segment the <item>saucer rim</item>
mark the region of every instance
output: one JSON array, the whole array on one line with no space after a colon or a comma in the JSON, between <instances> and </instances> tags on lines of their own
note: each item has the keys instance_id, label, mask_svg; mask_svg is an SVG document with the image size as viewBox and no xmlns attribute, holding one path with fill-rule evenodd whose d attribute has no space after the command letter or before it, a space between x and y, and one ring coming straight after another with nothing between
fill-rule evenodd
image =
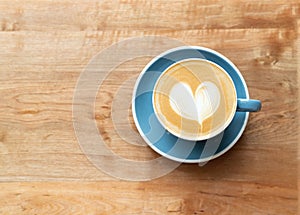
<instances>
[{"instance_id":1,"label":"saucer rim","mask_svg":"<svg viewBox=\"0 0 300 215\"><path fill-rule=\"evenodd\" d=\"M132 96L132 112L134 121L136 126L139 133L143 139L147 144L151 148L156 152L161 155L171 160L183 163L201 163L209 161L214 159L224 154L232 148L241 137L246 127L249 117L249 112L245 112L245 117L243 125L240 127L240 131L229 145L221 151L211 156L205 158L195 159L184 159L172 156L160 150L156 147L154 145L145 135L141 128L136 115L135 102L135 96L139 85L142 78L151 65L164 56L173 52L186 49L193 49L210 52L226 61L229 65L233 68L240 78L245 90L246 99L250 98L247 85L242 75L237 67L226 57L220 53L216 51L206 47L198 46L180 46L168 50L154 57L144 68L139 75L135 83ZM177 137L179 140L183 138Z\"/></svg>"}]
</instances>

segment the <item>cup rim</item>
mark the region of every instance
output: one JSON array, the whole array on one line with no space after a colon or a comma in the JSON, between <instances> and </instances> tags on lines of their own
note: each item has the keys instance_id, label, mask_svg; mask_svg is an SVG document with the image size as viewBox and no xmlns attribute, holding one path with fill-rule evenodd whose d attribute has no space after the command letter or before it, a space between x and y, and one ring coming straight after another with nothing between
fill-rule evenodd
<instances>
[{"instance_id":1,"label":"cup rim","mask_svg":"<svg viewBox=\"0 0 300 215\"><path fill-rule=\"evenodd\" d=\"M169 132L175 136L182 139L193 141L200 141L212 138L216 136L225 130L229 125L232 121L235 115L237 106L237 94L235 85L232 79L225 69L224 69L219 65L211 61L206 59L194 58L186 58L175 62L169 66L162 72L161 73L157 79L153 88L152 100L152 104L154 112L158 120L163 127ZM158 115L154 101L154 92L156 88L159 81L165 72L171 68L171 67L186 61L192 61L190 60L200 61L204 61L209 63L217 67L225 73L225 74L229 79L234 88L235 95L235 99L234 106L230 115L223 125L222 125L217 129L205 135L197 136L199 135L191 136L187 135L187 134L179 132L179 133L175 132L171 129L168 128Z\"/></svg>"}]
</instances>

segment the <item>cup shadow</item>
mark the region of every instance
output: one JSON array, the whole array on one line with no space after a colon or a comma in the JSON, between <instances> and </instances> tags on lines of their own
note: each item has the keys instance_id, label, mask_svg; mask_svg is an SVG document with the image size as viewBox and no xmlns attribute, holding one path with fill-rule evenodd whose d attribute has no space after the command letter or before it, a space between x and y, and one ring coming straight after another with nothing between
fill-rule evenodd
<instances>
[{"instance_id":1,"label":"cup shadow","mask_svg":"<svg viewBox=\"0 0 300 215\"><path fill-rule=\"evenodd\" d=\"M245 138L243 134L239 141L228 151L221 156L203 164L188 164L184 163L177 169L181 172L185 172L183 173L190 178L200 179L219 180L226 180L238 177L239 173L245 171L245 167L242 162L245 158L244 157L243 143Z\"/></svg>"}]
</instances>

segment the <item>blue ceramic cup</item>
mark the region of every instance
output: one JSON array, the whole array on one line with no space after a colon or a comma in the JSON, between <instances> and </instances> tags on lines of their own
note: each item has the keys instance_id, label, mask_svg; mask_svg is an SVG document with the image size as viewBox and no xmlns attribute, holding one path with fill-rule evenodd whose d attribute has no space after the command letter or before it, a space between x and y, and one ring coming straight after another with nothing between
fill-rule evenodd
<instances>
[{"instance_id":1,"label":"blue ceramic cup","mask_svg":"<svg viewBox=\"0 0 300 215\"><path fill-rule=\"evenodd\" d=\"M195 46L184 46L169 50L161 54L148 63L137 79L133 94L133 103L132 107L134 120L137 128L140 134L150 147L160 154L166 157L176 161L192 163L208 161L221 155L227 151L235 144L242 134L246 126L248 120L249 112L255 112L261 110L261 101L250 99L247 86L243 77L236 66L231 61L221 54L213 50L207 48ZM189 59L202 59L213 63L219 66L229 75L233 82L236 92L236 111L230 122L221 132L206 139L191 139L182 137L171 132L161 122L158 117L153 104L153 92L156 84L163 73L171 66L177 63Z\"/></svg>"}]
</instances>

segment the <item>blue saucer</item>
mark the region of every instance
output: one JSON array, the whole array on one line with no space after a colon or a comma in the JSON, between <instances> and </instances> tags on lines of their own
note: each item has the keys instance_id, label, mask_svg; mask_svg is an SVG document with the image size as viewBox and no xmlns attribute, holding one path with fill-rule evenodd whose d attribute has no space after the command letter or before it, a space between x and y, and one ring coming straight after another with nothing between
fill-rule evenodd
<instances>
[{"instance_id":1,"label":"blue saucer","mask_svg":"<svg viewBox=\"0 0 300 215\"><path fill-rule=\"evenodd\" d=\"M182 139L175 136L165 130L159 122L153 110L152 98L154 85L162 72L172 64L185 59L192 58L197 58L209 60L217 64L227 71L234 83L236 88L238 98L249 98L248 90L245 82L241 74L234 64L229 61L226 57L217 52L207 48L192 46L186 46L173 49L163 53L152 60L144 69L137 80L133 94L133 101L132 108L134 120L137 128L142 137L150 147L158 153L172 160L185 163L196 163L205 162L215 158L223 154L231 148L238 140L242 134L247 124L249 112L236 112L231 124L220 134L210 139L199 141L191 141Z\"/></svg>"}]
</instances>

